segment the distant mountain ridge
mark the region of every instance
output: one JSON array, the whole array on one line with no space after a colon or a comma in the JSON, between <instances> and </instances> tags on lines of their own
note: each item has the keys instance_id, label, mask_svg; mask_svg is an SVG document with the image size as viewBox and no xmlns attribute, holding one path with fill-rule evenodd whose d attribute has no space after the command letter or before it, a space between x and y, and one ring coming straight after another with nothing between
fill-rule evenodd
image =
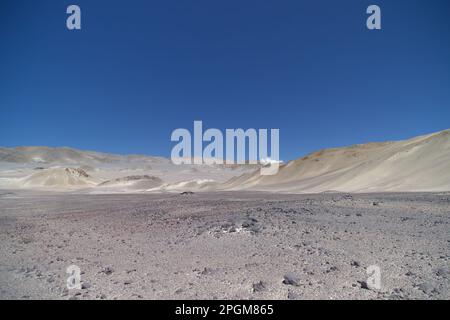
<instances>
[{"instance_id":1,"label":"distant mountain ridge","mask_svg":"<svg viewBox=\"0 0 450 320\"><path fill-rule=\"evenodd\" d=\"M85 151L67 147L56 147L34 146L28 147L20 147L8 148L0 147L0 162L21 163L29 163L62 164L71 164L75 163L81 165L86 165L98 163L131 162L136 161L159 162L163 161L167 162L170 160L162 157L154 157L142 155L122 155L105 153L93 151Z\"/></svg>"},{"instance_id":2,"label":"distant mountain ridge","mask_svg":"<svg viewBox=\"0 0 450 320\"><path fill-rule=\"evenodd\" d=\"M0 188L27 188L80 189L102 190L106 192L139 191L165 191L194 190L198 191L233 190L247 190L292 193L357 192L450 191L450 129L401 141L368 143L339 148L325 149L308 155L281 165L278 174L271 176L261 176L259 166L243 165L228 166L224 165L174 165L169 159L142 155L119 155L90 151L83 151L71 148L30 147L0 148Z\"/></svg>"},{"instance_id":3,"label":"distant mountain ridge","mask_svg":"<svg viewBox=\"0 0 450 320\"><path fill-rule=\"evenodd\" d=\"M193 165L187 164L177 165L167 158L142 155L123 155L111 154L93 151L86 151L65 147L34 147L0 148L0 189L27 189L57 191L118 193L123 192L143 192L150 191L155 192L169 190L176 192L180 190L205 189L228 180L234 176L253 171L260 166L230 165Z\"/></svg>"}]
</instances>

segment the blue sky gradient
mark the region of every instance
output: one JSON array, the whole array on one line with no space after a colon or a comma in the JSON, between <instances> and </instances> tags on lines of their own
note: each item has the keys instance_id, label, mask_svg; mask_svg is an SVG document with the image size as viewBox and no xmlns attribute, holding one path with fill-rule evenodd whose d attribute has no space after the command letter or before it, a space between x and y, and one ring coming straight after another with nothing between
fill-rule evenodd
<instances>
[{"instance_id":1,"label":"blue sky gradient","mask_svg":"<svg viewBox=\"0 0 450 320\"><path fill-rule=\"evenodd\" d=\"M39 145L62 146L116 153L138 153L169 156L173 144L169 136L175 128L192 128L194 120L202 120L205 128L280 128L280 157L286 161L318 149L373 141L396 140L450 128L450 0L343 1L208 0L186 1L91 1L84 0L62 1L2 0L0 7L0 146ZM382 31L369 31L366 27L366 7L375 3L382 8ZM66 7L71 4L80 5L82 12L82 31L66 30Z\"/></svg>"}]
</instances>

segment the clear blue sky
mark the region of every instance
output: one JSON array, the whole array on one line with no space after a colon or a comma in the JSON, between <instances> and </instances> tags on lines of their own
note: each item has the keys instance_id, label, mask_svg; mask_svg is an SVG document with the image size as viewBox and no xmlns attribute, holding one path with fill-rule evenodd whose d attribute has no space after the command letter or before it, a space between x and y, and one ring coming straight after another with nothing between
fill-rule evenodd
<instances>
[{"instance_id":1,"label":"clear blue sky","mask_svg":"<svg viewBox=\"0 0 450 320\"><path fill-rule=\"evenodd\" d=\"M450 0L343 1L207 0L122 1L78 0L69 1L1 0L0 8L0 146L36 145L63 146L117 153L139 153L168 156L174 144L169 140L172 130L179 127L192 128L193 120L203 120L205 127L226 128L280 128L281 159L292 159L317 149L373 141L399 139L450 128ZM377 3L382 9L382 31L368 31L365 25L366 7ZM66 30L66 9L69 4L78 4L82 11L82 31Z\"/></svg>"}]
</instances>

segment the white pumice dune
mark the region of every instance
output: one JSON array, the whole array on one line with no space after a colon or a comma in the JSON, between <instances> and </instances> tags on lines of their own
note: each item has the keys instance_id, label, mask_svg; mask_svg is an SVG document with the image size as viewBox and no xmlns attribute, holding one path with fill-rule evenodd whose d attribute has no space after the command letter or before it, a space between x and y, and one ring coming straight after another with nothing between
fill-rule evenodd
<instances>
[{"instance_id":1,"label":"white pumice dune","mask_svg":"<svg viewBox=\"0 0 450 320\"><path fill-rule=\"evenodd\" d=\"M450 191L450 129L440 132L403 141L361 144L342 148L328 149L313 153L302 158L290 162L282 166L277 174L272 176L263 176L256 172L238 177L231 180L221 186L224 190L240 190L244 189L277 192L303 193L338 192L357 192L424 191Z\"/></svg>"}]
</instances>

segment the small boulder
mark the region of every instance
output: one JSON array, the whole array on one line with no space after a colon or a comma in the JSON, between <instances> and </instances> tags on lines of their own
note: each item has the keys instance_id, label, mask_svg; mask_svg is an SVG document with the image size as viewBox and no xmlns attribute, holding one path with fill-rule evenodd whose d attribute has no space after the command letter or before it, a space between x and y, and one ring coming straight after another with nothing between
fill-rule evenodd
<instances>
[{"instance_id":1,"label":"small boulder","mask_svg":"<svg viewBox=\"0 0 450 320\"><path fill-rule=\"evenodd\" d=\"M288 274L284 275L282 283L286 285L299 286L299 280L295 275L291 274Z\"/></svg>"}]
</instances>

